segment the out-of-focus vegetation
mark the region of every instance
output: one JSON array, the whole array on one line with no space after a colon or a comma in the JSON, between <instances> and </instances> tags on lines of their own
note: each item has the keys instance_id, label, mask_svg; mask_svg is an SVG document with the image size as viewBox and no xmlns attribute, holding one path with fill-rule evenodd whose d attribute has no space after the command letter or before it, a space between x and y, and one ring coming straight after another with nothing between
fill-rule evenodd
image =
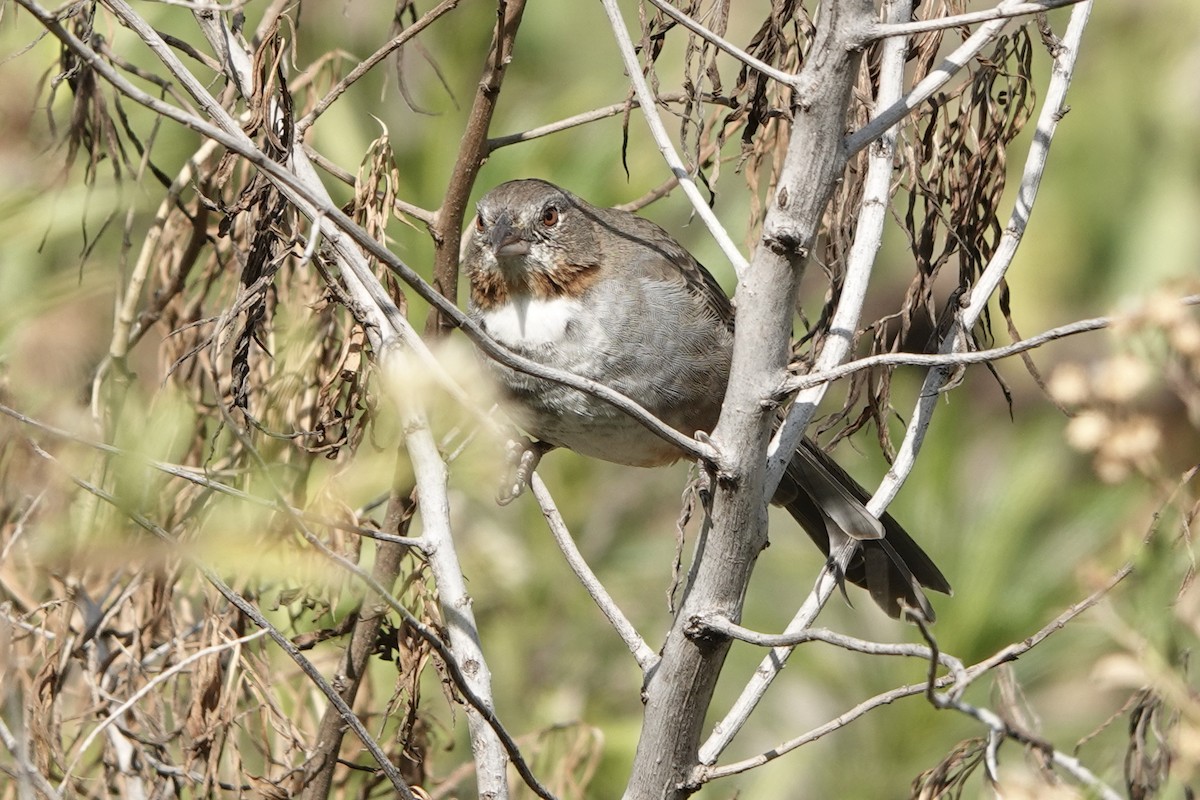
<instances>
[{"instance_id":1,"label":"out-of-focus vegetation","mask_svg":"<svg viewBox=\"0 0 1200 800\"><path fill-rule=\"evenodd\" d=\"M997 366L1013 392L1011 411L995 378L976 366L941 405L916 470L891 509L936 559L956 589L954 598L936 598L938 644L970 664L1030 635L1133 558L1136 569L1105 601L1009 667L1020 690L1018 723L1077 756L1105 782L1122 785L1132 698L1153 689L1176 764L1162 796L1177 796L1200 762L1200 714L1187 661L1200 633L1192 548L1176 510L1191 504L1195 480L1170 493L1198 453L1196 312L1172 318L1162 297L1192 293L1200 283L1200 7L1191 0L1097 4L1029 231L1009 277L1016 324L1024 336L1076 319L1149 306L1148 321L1052 343L1032 354L1044 376L1073 364L1056 385L1067 407L1101 427L1090 432L1057 411L1016 358ZM0 18L0 399L32 416L91 437L90 384L111 336L114 302L163 191L149 178L115 180L109 160L86 182L82 160L64 166L70 90L56 81L58 48L24 13L4 3ZM565 726L538 739L534 768L599 758L587 797L618 797L638 738L640 673L570 573L529 497L503 509L493 503L501 444L480 437L451 468L455 530L492 673L499 715L519 735ZM176 490L171 479L142 466L119 466L115 476L96 476L96 456L0 418L0 716L16 729L37 685L37 648L5 654L15 620L62 635L77 606L114 601L94 592L144 592L147 607L171 584L195 605L193 619L229 614L187 562L69 483L67 474L105 480L121 501L137 508ZM389 132L403 199L429 209L440 204L495 16L491 3L466 4L404 52L401 70L411 106L398 93L396 67L384 65L351 88L313 128L313 147L353 173L380 132ZM540 469L592 567L653 646L670 623L667 600L685 466L646 473L555 452ZM912 696L748 774L707 787L701 797L900 797L963 740L985 733L978 724ZM525 15L491 134L516 132L627 98L627 84L598 3L535 3ZM358 590L352 581L278 535L267 511L226 499L205 507L204 537L187 543L187 551L249 593L296 634L333 625ZM510 177L544 176L601 205L631 201L669 177L634 110L625 147L619 116L493 153L473 196ZM728 758L750 756L833 718L873 694L925 678L925 663L863 656L813 644L801 648ZM130 404L114 443L167 462L194 445L196 431L226 443L219 420L201 421L166 379L166 331L153 329L131 353ZM808 592L821 560L784 514L774 519L772 546L760 557L744 620L753 629L778 631ZM396 422L384 407L353 460L317 462L304 479L314 506L356 508L387 492L395 477ZM392 14L387 3L307 3L285 35L300 53L333 51L351 65L380 45ZM470 758L461 717L439 705L437 675L425 673L430 772L442 779ZM679 192L644 210L691 248L733 290L732 273ZM890 621L852 589L853 610L836 598L823 618L829 627L881 640L920 641L916 630ZM129 106L130 126L153 139L153 161L171 177L199 144L198 136ZM269 349L281 373L321 331L317 297L295 298ZM891 227L877 269L872 304L890 309L911 275L903 233ZM727 147L714 209L740 241L749 213L733 141ZM433 248L422 225L391 224L390 246L427 278ZM726 709L762 656L739 644L729 659L714 708ZM866 432L836 451L843 464L870 485L884 466ZM298 681L279 712L300 731L311 730L323 701ZM270 771L264 718L247 718L240 756L256 775ZM1002 775L1040 797L1039 765L1007 743ZM113 49L153 72L157 61L99 12L96 25ZM381 711L394 689L396 667L380 660L358 707ZM181 9L142 4L161 29L203 46ZM1116 467L1101 446L1131 435L1129 425L1157 430ZM766 5L736 3L728 38L746 42ZM56 725L85 732L95 723L83 701L94 687L76 686L81 702ZM906 416L921 375L901 369L892 400ZM258 642L262 674L294 675L292 664ZM1005 706L998 684L984 679L967 696L978 705ZM27 436L56 451L57 465L29 456ZM825 290L813 269L805 308L818 309ZM202 685L195 675L163 686L171 694ZM313 657L327 672L337 661L332 647ZM682 44L669 37L659 77ZM419 330L427 310L415 300L408 310ZM1019 171L1029 130L1009 157ZM443 435L464 419L434 416ZM330 180L335 199L347 201L351 190ZM1044 87L1046 59L1039 54L1034 75ZM965 794L981 792L978 772Z\"/></svg>"}]
</instances>

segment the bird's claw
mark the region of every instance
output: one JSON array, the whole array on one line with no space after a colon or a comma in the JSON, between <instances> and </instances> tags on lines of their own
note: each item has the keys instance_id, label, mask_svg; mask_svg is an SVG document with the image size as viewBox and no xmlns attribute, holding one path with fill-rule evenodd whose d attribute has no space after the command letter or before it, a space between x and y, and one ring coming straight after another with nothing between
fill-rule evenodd
<instances>
[{"instance_id":1,"label":"bird's claw","mask_svg":"<svg viewBox=\"0 0 1200 800\"><path fill-rule=\"evenodd\" d=\"M542 456L550 447L540 442L534 442L524 437L509 440L506 446L506 452L509 470L497 491L496 500L500 506L507 505L524 493Z\"/></svg>"}]
</instances>

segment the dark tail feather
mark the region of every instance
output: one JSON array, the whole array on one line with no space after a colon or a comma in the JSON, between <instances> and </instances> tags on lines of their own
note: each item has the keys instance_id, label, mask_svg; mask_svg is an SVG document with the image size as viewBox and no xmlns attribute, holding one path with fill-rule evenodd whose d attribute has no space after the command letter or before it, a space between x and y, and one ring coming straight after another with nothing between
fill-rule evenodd
<instances>
[{"instance_id":1,"label":"dark tail feather","mask_svg":"<svg viewBox=\"0 0 1200 800\"><path fill-rule=\"evenodd\" d=\"M830 552L830 531L859 541L862 547L848 565L844 578L868 590L874 600L892 617L898 618L906 605L933 621L935 615L921 587L950 595L950 585L931 559L888 513L878 520L867 512L864 505L869 499L867 492L829 457L806 439L791 461L774 499L786 508L827 556Z\"/></svg>"}]
</instances>

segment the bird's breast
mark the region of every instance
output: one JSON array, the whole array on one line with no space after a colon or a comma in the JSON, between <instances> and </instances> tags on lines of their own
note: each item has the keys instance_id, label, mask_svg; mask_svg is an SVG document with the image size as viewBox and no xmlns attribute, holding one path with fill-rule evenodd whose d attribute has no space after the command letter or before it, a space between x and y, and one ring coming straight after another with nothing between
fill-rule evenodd
<instances>
[{"instance_id":1,"label":"bird's breast","mask_svg":"<svg viewBox=\"0 0 1200 800\"><path fill-rule=\"evenodd\" d=\"M520 352L560 343L567 338L569 329L581 313L581 304L576 298L558 297L543 299L518 295L510 298L509 302L479 311L479 320L488 334L501 343Z\"/></svg>"}]
</instances>

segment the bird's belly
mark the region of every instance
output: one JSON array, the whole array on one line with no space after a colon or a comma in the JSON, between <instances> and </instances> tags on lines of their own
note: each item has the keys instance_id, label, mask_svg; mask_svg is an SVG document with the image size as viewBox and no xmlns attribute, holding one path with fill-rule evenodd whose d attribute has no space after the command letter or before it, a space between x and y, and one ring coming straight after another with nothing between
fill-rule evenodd
<instances>
[{"instance_id":1,"label":"bird's belly","mask_svg":"<svg viewBox=\"0 0 1200 800\"><path fill-rule=\"evenodd\" d=\"M608 311L602 315L581 313L577 301L565 300L514 303L511 308L474 312L487 332L532 361L602 383L626 395L668 425L690 437L699 429L710 430L719 411L728 369L728 336L726 329L702 318L696 325L681 325L669 312L650 313L670 303L618 303L614 298L596 297L593 302ZM531 436L591 457L627 465L654 466L676 462L683 453L618 408L601 399L551 381L538 379L492 361L487 364L497 379L512 419Z\"/></svg>"},{"instance_id":2,"label":"bird's belly","mask_svg":"<svg viewBox=\"0 0 1200 800\"><path fill-rule=\"evenodd\" d=\"M517 378L517 385L507 384L508 392L511 396L510 413L521 427L539 439L584 455L616 463L634 466L657 466L673 463L682 456L680 451L631 417L604 401L573 389L544 380Z\"/></svg>"}]
</instances>

